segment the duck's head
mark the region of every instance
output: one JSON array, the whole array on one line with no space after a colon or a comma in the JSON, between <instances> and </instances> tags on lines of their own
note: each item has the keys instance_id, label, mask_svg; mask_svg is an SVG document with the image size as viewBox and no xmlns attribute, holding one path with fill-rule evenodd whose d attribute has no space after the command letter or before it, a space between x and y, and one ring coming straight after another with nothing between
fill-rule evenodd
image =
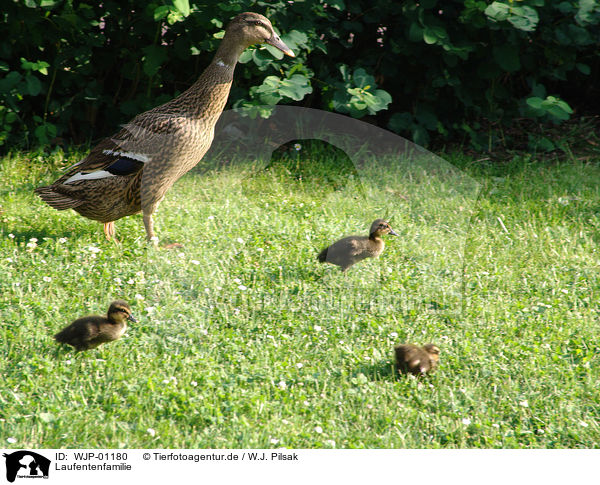
<instances>
[{"instance_id":1,"label":"duck's head","mask_svg":"<svg viewBox=\"0 0 600 485\"><path fill-rule=\"evenodd\" d=\"M423 348L429 355L432 361L436 363L439 361L439 357L440 351L439 347L435 345L430 343L423 346Z\"/></svg>"},{"instance_id":2,"label":"duck's head","mask_svg":"<svg viewBox=\"0 0 600 485\"><path fill-rule=\"evenodd\" d=\"M379 237L383 235L388 234L395 236L398 236L398 234L394 232L389 223L389 222L383 219L376 219L372 224L370 230L370 237Z\"/></svg>"},{"instance_id":3,"label":"duck's head","mask_svg":"<svg viewBox=\"0 0 600 485\"><path fill-rule=\"evenodd\" d=\"M137 322L137 320L133 317L131 309L127 302L121 300L117 300L112 302L109 308L108 313L108 318L113 321L122 322L126 320L129 320L133 322Z\"/></svg>"},{"instance_id":4,"label":"duck's head","mask_svg":"<svg viewBox=\"0 0 600 485\"><path fill-rule=\"evenodd\" d=\"M293 52L279 37L275 32L269 20L262 15L251 12L246 12L238 15L230 22L226 29L225 38L234 40L244 49L250 45L267 43L275 47L288 56L295 57Z\"/></svg>"}]
</instances>

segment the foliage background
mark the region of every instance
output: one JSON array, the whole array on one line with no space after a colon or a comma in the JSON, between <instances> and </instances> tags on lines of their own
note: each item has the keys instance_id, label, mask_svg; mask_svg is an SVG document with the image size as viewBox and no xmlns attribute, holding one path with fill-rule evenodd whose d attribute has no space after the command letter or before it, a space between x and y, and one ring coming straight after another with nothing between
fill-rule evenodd
<instances>
[{"instance_id":1,"label":"foliage background","mask_svg":"<svg viewBox=\"0 0 600 485\"><path fill-rule=\"evenodd\" d=\"M266 14L298 56L294 60L267 46L250 48L243 54L230 99L231 106L246 109L251 116L267 116L272 104L289 103L341 112L379 124L426 146L433 135L441 140L466 141L477 148L491 148L506 140L502 129L521 117L552 124L562 123L574 114L596 113L600 102L600 5L594 0L549 1L537 0L484 2L479 0L447 1L426 0L397 2L366 0L249 1L203 2L191 0L82 2L71 0L13 0L4 3L0 26L0 130L0 143L6 147L91 141L106 135L136 114L165 101L186 89L210 62L227 21L241 11L251 10ZM555 148L549 138L530 138L532 148L551 150Z\"/></svg>"}]
</instances>

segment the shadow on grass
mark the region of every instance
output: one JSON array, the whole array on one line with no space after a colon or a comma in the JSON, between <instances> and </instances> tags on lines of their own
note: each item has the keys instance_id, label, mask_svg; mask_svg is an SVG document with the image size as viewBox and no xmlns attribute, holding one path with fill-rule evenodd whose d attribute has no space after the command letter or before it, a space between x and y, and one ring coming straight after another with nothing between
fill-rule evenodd
<instances>
[{"instance_id":1,"label":"shadow on grass","mask_svg":"<svg viewBox=\"0 0 600 485\"><path fill-rule=\"evenodd\" d=\"M395 371L395 366L393 361L387 359L383 359L375 363L369 364L362 364L356 368L356 375L364 375L367 379L372 381L393 380L397 380L399 376Z\"/></svg>"}]
</instances>

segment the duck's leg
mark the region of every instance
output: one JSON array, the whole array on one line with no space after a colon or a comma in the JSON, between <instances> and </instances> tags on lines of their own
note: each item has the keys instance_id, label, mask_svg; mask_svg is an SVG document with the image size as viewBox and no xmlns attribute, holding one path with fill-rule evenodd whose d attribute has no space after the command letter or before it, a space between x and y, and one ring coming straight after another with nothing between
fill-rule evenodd
<instances>
[{"instance_id":1,"label":"duck's leg","mask_svg":"<svg viewBox=\"0 0 600 485\"><path fill-rule=\"evenodd\" d=\"M154 230L154 224L152 216L152 212L144 210L143 215L143 219L148 241L153 243L154 247L158 246L158 239L155 235Z\"/></svg>"},{"instance_id":2,"label":"duck's leg","mask_svg":"<svg viewBox=\"0 0 600 485\"><path fill-rule=\"evenodd\" d=\"M104 223L104 233L107 240L111 240L115 239L115 230L114 221L112 221Z\"/></svg>"}]
</instances>

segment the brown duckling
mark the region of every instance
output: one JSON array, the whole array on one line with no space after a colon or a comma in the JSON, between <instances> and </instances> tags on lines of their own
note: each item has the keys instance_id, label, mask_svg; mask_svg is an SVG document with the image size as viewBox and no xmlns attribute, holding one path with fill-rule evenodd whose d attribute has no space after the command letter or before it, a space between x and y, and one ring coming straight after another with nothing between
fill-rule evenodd
<instances>
[{"instance_id":1,"label":"brown duckling","mask_svg":"<svg viewBox=\"0 0 600 485\"><path fill-rule=\"evenodd\" d=\"M437 367L439 360L440 348L433 344L427 344L422 347L412 344L403 344L395 347L396 368L399 373L410 373L414 375L423 375Z\"/></svg>"},{"instance_id":2,"label":"brown duckling","mask_svg":"<svg viewBox=\"0 0 600 485\"><path fill-rule=\"evenodd\" d=\"M369 236L349 236L339 240L321 251L317 258L321 263L325 262L340 266L341 270L345 271L354 264L364 259L372 257L378 257L382 252L384 248L384 242L381 236L387 234L398 236L393 230L387 221L383 219L376 219L372 224L370 229Z\"/></svg>"},{"instance_id":3,"label":"brown duckling","mask_svg":"<svg viewBox=\"0 0 600 485\"><path fill-rule=\"evenodd\" d=\"M117 300L112 302L108 310L107 317L99 316L89 316L80 318L74 321L55 335L54 337L57 342L71 345L78 351L86 350L95 348L101 344L119 339L125 332L127 328L126 320L136 322L136 319L132 316L130 307L124 300Z\"/></svg>"}]
</instances>

